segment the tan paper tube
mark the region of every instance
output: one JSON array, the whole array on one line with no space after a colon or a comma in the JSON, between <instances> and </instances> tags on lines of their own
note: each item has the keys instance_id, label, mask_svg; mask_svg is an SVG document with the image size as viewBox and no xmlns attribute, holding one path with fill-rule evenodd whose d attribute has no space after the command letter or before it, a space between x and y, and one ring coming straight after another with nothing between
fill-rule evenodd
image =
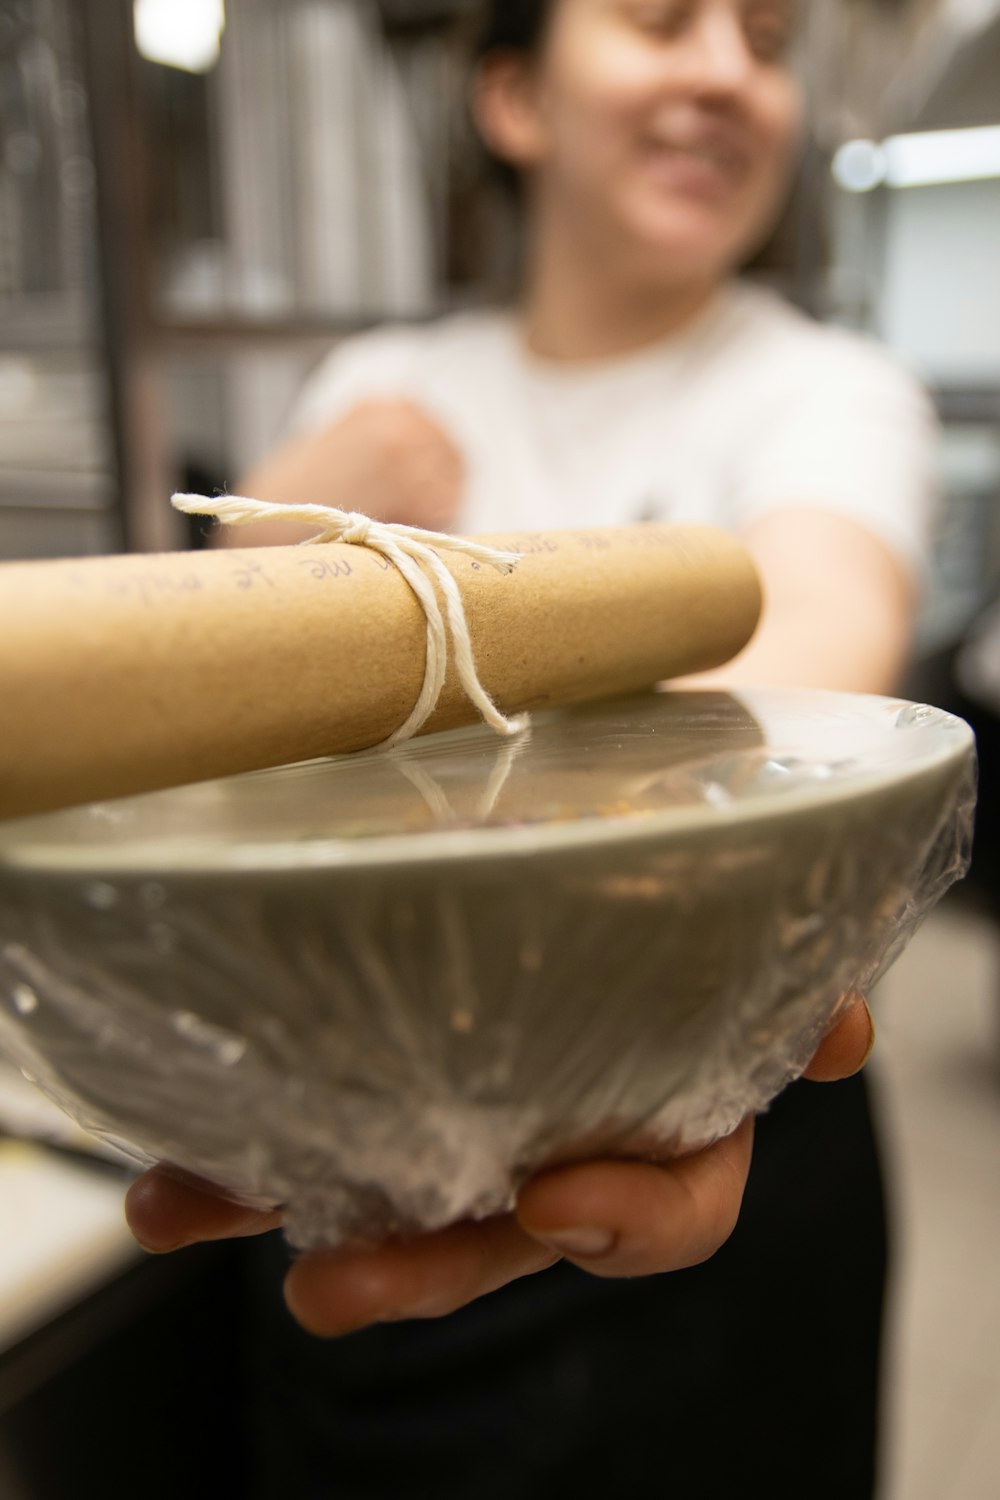
<instances>
[{"instance_id":1,"label":"tan paper tube","mask_svg":"<svg viewBox=\"0 0 1000 1500\"><path fill-rule=\"evenodd\" d=\"M409 587L391 564L361 546L324 545L0 565L0 816L8 817L354 750L380 743L404 722L420 691L425 661L426 619ZM712 528L645 525L616 529L491 537L490 544L525 554L515 571L506 577L464 558L441 554L461 587L481 681L501 708L510 713L631 691L662 679L719 666L740 651L755 629L761 592L754 568L738 541ZM428 731L470 723L477 716L451 673Z\"/></svg>"}]
</instances>

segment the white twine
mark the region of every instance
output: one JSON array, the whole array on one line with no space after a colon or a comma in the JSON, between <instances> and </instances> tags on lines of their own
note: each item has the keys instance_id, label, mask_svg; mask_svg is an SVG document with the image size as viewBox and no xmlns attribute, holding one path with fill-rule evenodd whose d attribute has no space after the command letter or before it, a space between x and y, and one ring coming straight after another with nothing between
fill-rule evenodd
<instances>
[{"instance_id":1,"label":"white twine","mask_svg":"<svg viewBox=\"0 0 1000 1500\"><path fill-rule=\"evenodd\" d=\"M336 541L365 547L385 557L401 573L422 606L427 622L426 672L418 700L405 723L383 743L386 748L416 736L435 710L445 683L450 645L463 689L486 723L500 735L511 737L522 733L529 725L528 715L508 718L497 708L479 681L462 597L454 579L437 554L447 550L491 567L505 576L511 573L520 560L520 554L500 551L462 537L376 521L359 514L321 505L277 505L231 495L211 499L198 495L174 494L171 504L185 514L217 518L224 525L243 526L274 519L318 524L322 530L299 545L318 545ZM446 617L442 613L434 583L444 596Z\"/></svg>"},{"instance_id":2,"label":"white twine","mask_svg":"<svg viewBox=\"0 0 1000 1500\"><path fill-rule=\"evenodd\" d=\"M523 750L531 739L530 724L520 738L507 741L498 747L495 760L475 810L475 818L484 823L493 815L515 764ZM418 792L424 800L434 818L442 824L459 822L459 818L444 789L423 764L405 759L406 751L398 750L393 758L394 766Z\"/></svg>"}]
</instances>

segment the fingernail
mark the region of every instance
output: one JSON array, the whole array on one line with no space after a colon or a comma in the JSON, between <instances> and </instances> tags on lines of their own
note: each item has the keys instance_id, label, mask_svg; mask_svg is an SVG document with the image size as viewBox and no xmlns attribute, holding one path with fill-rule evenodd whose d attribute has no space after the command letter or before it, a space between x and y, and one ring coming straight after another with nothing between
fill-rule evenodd
<instances>
[{"instance_id":1,"label":"fingernail","mask_svg":"<svg viewBox=\"0 0 1000 1500\"><path fill-rule=\"evenodd\" d=\"M147 1242L132 1230L133 1237L144 1252L150 1255L163 1256L171 1254L188 1247L191 1241L183 1241L167 1244L152 1244Z\"/></svg>"},{"instance_id":2,"label":"fingernail","mask_svg":"<svg viewBox=\"0 0 1000 1500\"><path fill-rule=\"evenodd\" d=\"M606 1229L581 1227L535 1236L540 1240L561 1254L573 1259L595 1259L606 1255L614 1248L616 1241L616 1234Z\"/></svg>"},{"instance_id":3,"label":"fingernail","mask_svg":"<svg viewBox=\"0 0 1000 1500\"><path fill-rule=\"evenodd\" d=\"M874 1052L877 1036L874 1020L869 1006L866 1001L862 1000L867 1017L870 1030L870 1037L868 1046L861 1065L861 1069L865 1067Z\"/></svg>"}]
</instances>

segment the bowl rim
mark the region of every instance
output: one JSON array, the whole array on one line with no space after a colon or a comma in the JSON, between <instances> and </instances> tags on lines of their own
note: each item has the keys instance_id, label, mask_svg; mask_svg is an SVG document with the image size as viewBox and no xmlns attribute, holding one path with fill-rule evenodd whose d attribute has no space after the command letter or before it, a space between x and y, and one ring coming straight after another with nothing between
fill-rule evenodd
<instances>
[{"instance_id":1,"label":"bowl rim","mask_svg":"<svg viewBox=\"0 0 1000 1500\"><path fill-rule=\"evenodd\" d=\"M197 835L170 843L166 860L161 835L103 847L98 843L31 843L58 812L0 823L0 873L30 872L61 876L169 878L305 873L325 869L352 872L416 865L489 862L495 859L529 858L658 840L662 843L778 819L814 815L954 769L975 764L975 735L963 720L941 709L898 698L817 690L798 696L820 706L825 700L881 719L888 734L899 728L899 718L908 712L913 716L906 728L925 742L905 762L879 762L844 777L813 781L778 795L763 790L733 803L706 802L635 812L588 814L574 820L378 834L362 838L331 837L234 843L200 841ZM795 694L776 689L733 689L731 694L753 712L763 713L768 702L794 701ZM265 769L231 779L242 780L273 774ZM443 733L414 742L427 747ZM169 796L170 790L145 796Z\"/></svg>"}]
</instances>

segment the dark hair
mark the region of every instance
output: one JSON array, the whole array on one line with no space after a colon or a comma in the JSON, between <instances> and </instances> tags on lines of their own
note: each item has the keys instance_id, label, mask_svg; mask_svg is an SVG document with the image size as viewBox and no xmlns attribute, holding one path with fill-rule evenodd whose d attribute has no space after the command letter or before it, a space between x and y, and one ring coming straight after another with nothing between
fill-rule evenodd
<instances>
[{"instance_id":1,"label":"dark hair","mask_svg":"<svg viewBox=\"0 0 1000 1500\"><path fill-rule=\"evenodd\" d=\"M491 52L504 50L517 52L532 56L540 50L555 0L482 0L475 17L475 25L472 35L471 60L474 68ZM500 186L516 203L522 199L522 182L517 170L493 154L487 147L483 146L482 151L494 182Z\"/></svg>"},{"instance_id":2,"label":"dark hair","mask_svg":"<svg viewBox=\"0 0 1000 1500\"><path fill-rule=\"evenodd\" d=\"M481 9L474 54L477 60L494 50L505 49L528 52L535 52L541 43L553 0L486 0Z\"/></svg>"}]
</instances>

